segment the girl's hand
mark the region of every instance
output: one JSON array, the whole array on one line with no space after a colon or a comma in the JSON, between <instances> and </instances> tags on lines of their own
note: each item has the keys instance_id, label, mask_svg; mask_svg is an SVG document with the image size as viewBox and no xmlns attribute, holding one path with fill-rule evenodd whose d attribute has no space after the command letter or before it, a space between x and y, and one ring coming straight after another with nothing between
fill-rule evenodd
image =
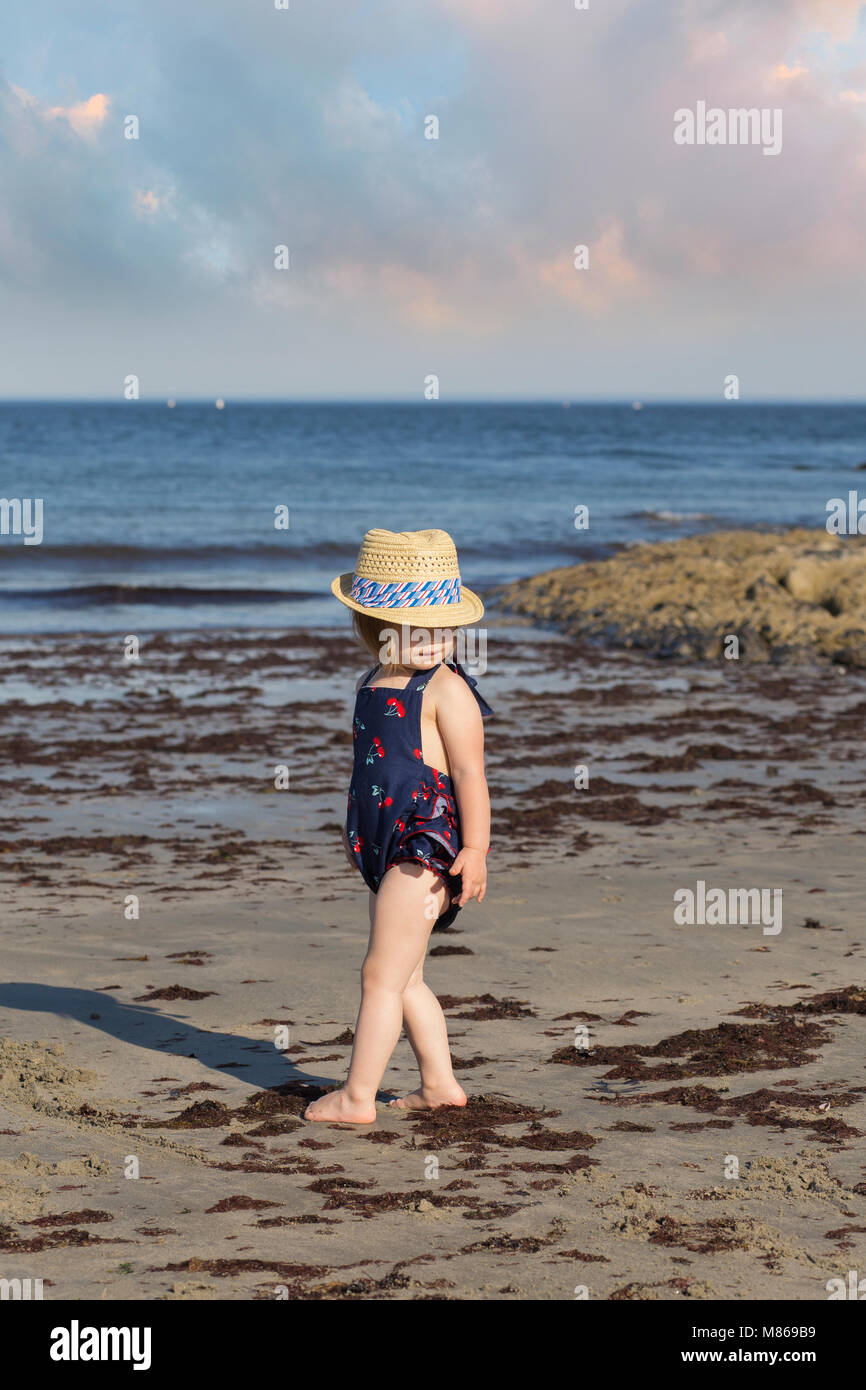
<instances>
[{"instance_id":1,"label":"girl's hand","mask_svg":"<svg viewBox=\"0 0 866 1390\"><path fill-rule=\"evenodd\" d=\"M483 901L486 891L487 872L486 865L486 855L481 850L465 847L457 855L450 869L451 875L462 874L462 891L457 901L458 906L462 907L472 899L477 897L479 904Z\"/></svg>"}]
</instances>

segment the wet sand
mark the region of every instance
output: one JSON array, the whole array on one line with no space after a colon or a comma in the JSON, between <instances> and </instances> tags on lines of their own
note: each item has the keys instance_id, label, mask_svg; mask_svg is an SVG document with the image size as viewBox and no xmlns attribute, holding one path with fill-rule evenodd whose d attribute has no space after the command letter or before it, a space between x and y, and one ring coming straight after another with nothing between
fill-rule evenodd
<instances>
[{"instance_id":1,"label":"wet sand","mask_svg":"<svg viewBox=\"0 0 866 1390\"><path fill-rule=\"evenodd\" d=\"M862 834L866 676L834 667L781 670L727 662L668 665L632 651L604 653L572 639L491 623L483 689L497 713L487 729L494 829L489 896L434 938L427 978L443 1000L468 1109L414 1117L388 1109L386 1098L414 1085L413 1056L402 1041L389 1068L376 1123L358 1130L302 1122L306 1101L345 1076L365 937L366 893L336 842L349 766L351 671L363 669L344 635L202 633L143 639L140 663L123 664L120 643L80 637L4 642L0 867L3 889L0 1084L0 1276L44 1278L46 1298L167 1299L573 1299L578 1288L600 1299L826 1299L826 1281L862 1268L866 1215ZM674 893L703 879L711 886L783 888L783 925L683 926L674 921ZM274 790L274 767L289 767L289 790Z\"/></svg>"}]
</instances>

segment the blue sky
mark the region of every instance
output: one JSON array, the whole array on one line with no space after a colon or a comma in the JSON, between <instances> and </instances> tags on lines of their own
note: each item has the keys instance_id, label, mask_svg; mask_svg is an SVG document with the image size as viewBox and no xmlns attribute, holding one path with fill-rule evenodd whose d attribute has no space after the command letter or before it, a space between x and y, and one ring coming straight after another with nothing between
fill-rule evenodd
<instances>
[{"instance_id":1,"label":"blue sky","mask_svg":"<svg viewBox=\"0 0 866 1390\"><path fill-rule=\"evenodd\" d=\"M293 0L288 12L260 0L81 1L70 7L7 3L0 73L0 313L5 327L1 396L120 398L127 375L138 376L143 398L421 398L426 376L437 374L442 398L721 398L725 376L737 374L742 398L862 398L863 266L866 262L866 11L854 0L592 0L586 12L566 0ZM673 140L673 111L698 103L782 110L783 150L771 158L754 146L678 147ZM124 139L124 119L132 113L141 122L138 141ZM290 247L290 270L273 267L277 245ZM439 117L439 140L424 139L424 118ZM574 269L577 244L589 246L589 269Z\"/></svg>"}]
</instances>

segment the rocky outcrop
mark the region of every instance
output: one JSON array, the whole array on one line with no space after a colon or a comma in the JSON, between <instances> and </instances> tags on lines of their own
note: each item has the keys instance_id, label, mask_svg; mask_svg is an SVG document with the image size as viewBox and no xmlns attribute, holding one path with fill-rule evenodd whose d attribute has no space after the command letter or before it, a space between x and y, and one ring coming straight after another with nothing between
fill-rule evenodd
<instances>
[{"instance_id":1,"label":"rocky outcrop","mask_svg":"<svg viewBox=\"0 0 866 1390\"><path fill-rule=\"evenodd\" d=\"M493 596L508 609L576 636L613 645L640 648L662 657L715 660L736 648L728 639L736 637L739 658L750 662L825 661L866 669L866 538L834 536L822 530L795 529L781 534L752 531L719 532L668 542L633 546L606 560L557 569L499 588Z\"/></svg>"}]
</instances>

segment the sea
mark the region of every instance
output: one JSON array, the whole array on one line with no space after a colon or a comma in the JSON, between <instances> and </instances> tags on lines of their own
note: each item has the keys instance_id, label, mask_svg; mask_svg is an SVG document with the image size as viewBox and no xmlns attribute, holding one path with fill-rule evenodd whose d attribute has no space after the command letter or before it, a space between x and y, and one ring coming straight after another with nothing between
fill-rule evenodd
<instances>
[{"instance_id":1,"label":"sea","mask_svg":"<svg viewBox=\"0 0 866 1390\"><path fill-rule=\"evenodd\" d=\"M717 529L825 525L828 499L866 488L866 404L719 403L297 403L226 402L0 402L0 499L41 502L41 528L15 534L15 507L0 511L0 634L135 633L181 629L338 627L347 619L328 589L334 575L351 569L365 529L445 528L457 542L463 579L476 591L557 566L602 559L620 548Z\"/></svg>"}]
</instances>

